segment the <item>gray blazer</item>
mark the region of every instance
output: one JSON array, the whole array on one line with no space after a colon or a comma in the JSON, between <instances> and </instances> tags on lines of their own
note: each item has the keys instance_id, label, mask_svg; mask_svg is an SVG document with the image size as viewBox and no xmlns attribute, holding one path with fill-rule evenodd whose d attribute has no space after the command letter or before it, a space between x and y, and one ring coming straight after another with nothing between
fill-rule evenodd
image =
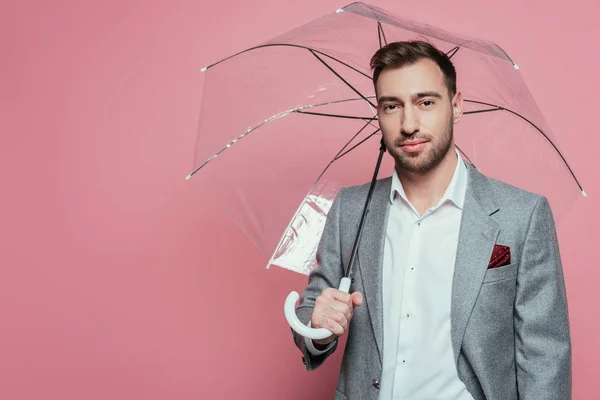
<instances>
[{"instance_id":1,"label":"gray blazer","mask_svg":"<svg viewBox=\"0 0 600 400\"><path fill-rule=\"evenodd\" d=\"M563 400L571 398L571 348L566 293L554 221L547 199L484 176L469 164L468 183L460 231L452 289L451 312L451 330L453 350L459 376L475 400L550 399ZM377 181L354 268L351 291L363 292L363 304L356 309L350 326L334 399L362 400L377 399L382 371L383 329L381 272L391 185L391 177ZM349 258L368 189L367 184L342 189L332 204L317 253L319 267L312 271L297 308L298 317L304 324L310 320L316 297L327 287L338 287ZM309 371L317 368L336 350L337 342L329 352L317 357L310 354L304 346L304 338L294 333L294 341L303 354L302 360ZM487 270L494 244L510 246L512 264Z\"/></svg>"}]
</instances>

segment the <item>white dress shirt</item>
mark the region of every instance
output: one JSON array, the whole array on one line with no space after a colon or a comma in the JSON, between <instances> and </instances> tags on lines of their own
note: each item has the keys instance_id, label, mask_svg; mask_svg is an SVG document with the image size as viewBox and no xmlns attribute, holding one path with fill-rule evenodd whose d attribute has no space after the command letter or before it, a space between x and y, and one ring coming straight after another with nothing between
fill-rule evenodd
<instances>
[{"instance_id":1,"label":"white dress shirt","mask_svg":"<svg viewBox=\"0 0 600 400\"><path fill-rule=\"evenodd\" d=\"M383 325L383 370L380 386L379 400L409 400L413 399L440 400L474 400L459 377L454 361L451 337L450 318L452 283L462 212L467 186L468 174L466 166L460 157L450 183L440 201L421 216L407 198L396 171L393 173L390 197L391 206L386 233L382 270ZM315 348L309 338L305 343L309 352L316 355L323 353Z\"/></svg>"}]
</instances>

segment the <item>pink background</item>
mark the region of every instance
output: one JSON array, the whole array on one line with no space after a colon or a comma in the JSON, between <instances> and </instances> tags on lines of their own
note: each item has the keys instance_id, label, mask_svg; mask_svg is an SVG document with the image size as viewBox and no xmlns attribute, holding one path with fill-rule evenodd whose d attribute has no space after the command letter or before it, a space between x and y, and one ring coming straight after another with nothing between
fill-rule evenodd
<instances>
[{"instance_id":1,"label":"pink background","mask_svg":"<svg viewBox=\"0 0 600 400\"><path fill-rule=\"evenodd\" d=\"M290 290L302 290L306 277L279 269L263 270L263 260L200 186L184 178L191 168L202 83L201 67L345 5L338 1L309 0L301 3L274 1L83 1L61 0L53 1L3 1L0 7L0 182L2 186L0 255L0 399L330 399L337 379L341 352L313 374L305 371L282 314L283 300ZM529 1L435 1L421 2L377 1L373 3L394 13L454 31L497 41L519 65L524 78L590 197L578 201L559 229L570 306L574 361L574 399L599 398L598 362L600 347L598 336L599 273L597 260L600 186L597 172L599 96L597 40L600 35L600 4L595 0L565 2Z\"/></svg>"}]
</instances>

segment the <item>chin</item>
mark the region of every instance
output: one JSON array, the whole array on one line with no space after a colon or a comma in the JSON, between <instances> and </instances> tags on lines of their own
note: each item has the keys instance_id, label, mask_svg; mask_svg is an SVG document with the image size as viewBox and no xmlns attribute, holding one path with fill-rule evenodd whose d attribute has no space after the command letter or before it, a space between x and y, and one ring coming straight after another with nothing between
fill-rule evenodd
<instances>
[{"instance_id":1,"label":"chin","mask_svg":"<svg viewBox=\"0 0 600 400\"><path fill-rule=\"evenodd\" d=\"M436 163L433 161L431 155L426 152L422 152L418 153L414 153L414 156L402 156L396 157L396 164L402 169L409 172L416 173L426 173L434 169L438 164L439 166L439 161Z\"/></svg>"}]
</instances>

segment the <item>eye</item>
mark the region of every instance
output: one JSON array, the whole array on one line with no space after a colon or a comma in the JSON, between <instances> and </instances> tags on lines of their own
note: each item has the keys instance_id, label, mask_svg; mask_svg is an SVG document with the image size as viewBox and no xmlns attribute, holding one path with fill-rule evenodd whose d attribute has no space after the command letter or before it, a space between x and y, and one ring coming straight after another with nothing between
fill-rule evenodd
<instances>
[{"instance_id":1,"label":"eye","mask_svg":"<svg viewBox=\"0 0 600 400\"><path fill-rule=\"evenodd\" d=\"M421 103L421 104L427 108L432 107L434 105L434 101L430 100L426 100Z\"/></svg>"},{"instance_id":2,"label":"eye","mask_svg":"<svg viewBox=\"0 0 600 400\"><path fill-rule=\"evenodd\" d=\"M386 113L390 113L396 111L398 108L399 107L395 104L386 104L388 105L384 105L383 108Z\"/></svg>"}]
</instances>

